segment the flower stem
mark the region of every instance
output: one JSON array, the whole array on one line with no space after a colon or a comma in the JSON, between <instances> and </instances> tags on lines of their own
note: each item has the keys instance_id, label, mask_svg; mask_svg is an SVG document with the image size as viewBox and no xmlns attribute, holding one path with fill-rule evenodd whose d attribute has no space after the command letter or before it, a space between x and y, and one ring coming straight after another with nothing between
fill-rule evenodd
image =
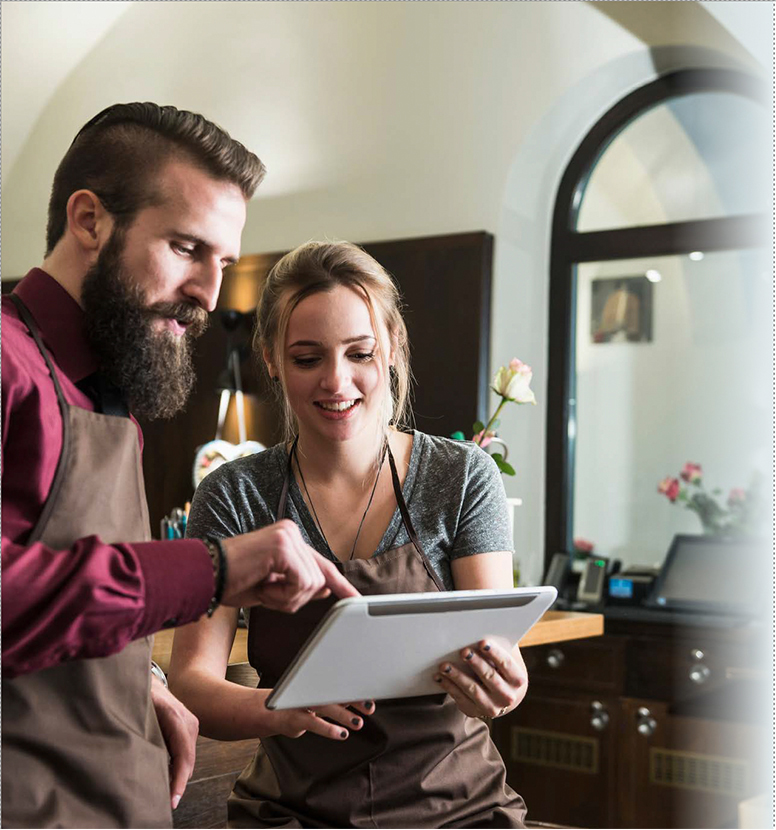
<instances>
[{"instance_id":1,"label":"flower stem","mask_svg":"<svg viewBox=\"0 0 776 830\"><path fill-rule=\"evenodd\" d=\"M502 397L501 401L495 411L493 415L489 420L487 424L480 434L480 439L474 443L480 446L482 441L486 437L490 427L496 419L507 399L508 398Z\"/></svg>"}]
</instances>

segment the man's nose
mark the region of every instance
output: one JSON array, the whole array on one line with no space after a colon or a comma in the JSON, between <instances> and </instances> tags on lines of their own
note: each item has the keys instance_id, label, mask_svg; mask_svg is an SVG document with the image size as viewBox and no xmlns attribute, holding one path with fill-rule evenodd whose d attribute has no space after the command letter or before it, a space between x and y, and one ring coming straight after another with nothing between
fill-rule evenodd
<instances>
[{"instance_id":1,"label":"man's nose","mask_svg":"<svg viewBox=\"0 0 776 830\"><path fill-rule=\"evenodd\" d=\"M222 267L220 261L209 261L200 264L197 272L184 286L184 292L186 296L194 300L208 312L212 312L216 307L223 275Z\"/></svg>"}]
</instances>

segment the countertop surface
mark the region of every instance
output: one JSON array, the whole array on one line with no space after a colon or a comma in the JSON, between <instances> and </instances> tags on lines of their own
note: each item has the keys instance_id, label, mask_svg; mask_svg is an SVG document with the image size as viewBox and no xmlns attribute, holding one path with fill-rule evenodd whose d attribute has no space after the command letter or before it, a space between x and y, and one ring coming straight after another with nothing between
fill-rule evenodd
<instances>
[{"instance_id":1,"label":"countertop surface","mask_svg":"<svg viewBox=\"0 0 776 830\"><path fill-rule=\"evenodd\" d=\"M519 643L522 648L601 635L604 630L604 616L599 613L548 610ZM159 631L155 636L153 651L153 658L166 673L169 667L174 630ZM247 629L239 628L236 633L235 639L229 658L230 664L247 662Z\"/></svg>"}]
</instances>

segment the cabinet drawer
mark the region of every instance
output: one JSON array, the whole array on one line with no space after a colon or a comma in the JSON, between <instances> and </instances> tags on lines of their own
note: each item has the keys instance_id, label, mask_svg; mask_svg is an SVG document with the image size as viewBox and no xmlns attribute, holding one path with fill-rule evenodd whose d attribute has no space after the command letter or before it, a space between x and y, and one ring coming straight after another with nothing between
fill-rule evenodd
<instances>
[{"instance_id":1,"label":"cabinet drawer","mask_svg":"<svg viewBox=\"0 0 776 830\"><path fill-rule=\"evenodd\" d=\"M634 638L629 644L626 665L625 694L632 696L646 697L667 701L684 701L717 690L731 684L729 677L731 668L742 669L749 665L745 650L733 643L713 639L700 635L693 637L684 637L673 642L650 638Z\"/></svg>"},{"instance_id":2,"label":"cabinet drawer","mask_svg":"<svg viewBox=\"0 0 776 830\"><path fill-rule=\"evenodd\" d=\"M623 686L625 641L621 638L602 636L594 639L532 647L523 651L529 675L529 682L534 685L568 687L606 692L618 693Z\"/></svg>"}]
</instances>

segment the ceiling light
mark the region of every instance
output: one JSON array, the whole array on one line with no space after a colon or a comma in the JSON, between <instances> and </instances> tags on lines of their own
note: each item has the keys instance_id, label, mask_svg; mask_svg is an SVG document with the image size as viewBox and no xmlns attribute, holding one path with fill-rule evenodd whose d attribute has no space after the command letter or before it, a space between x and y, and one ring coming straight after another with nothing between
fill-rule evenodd
<instances>
[{"instance_id":1,"label":"ceiling light","mask_svg":"<svg viewBox=\"0 0 776 830\"><path fill-rule=\"evenodd\" d=\"M693 261L700 261L704 259L704 253L700 251L696 251L689 253L689 259Z\"/></svg>"},{"instance_id":2,"label":"ceiling light","mask_svg":"<svg viewBox=\"0 0 776 830\"><path fill-rule=\"evenodd\" d=\"M646 278L651 282L656 283L661 281L662 277L661 273L655 269L648 269L645 273Z\"/></svg>"}]
</instances>

